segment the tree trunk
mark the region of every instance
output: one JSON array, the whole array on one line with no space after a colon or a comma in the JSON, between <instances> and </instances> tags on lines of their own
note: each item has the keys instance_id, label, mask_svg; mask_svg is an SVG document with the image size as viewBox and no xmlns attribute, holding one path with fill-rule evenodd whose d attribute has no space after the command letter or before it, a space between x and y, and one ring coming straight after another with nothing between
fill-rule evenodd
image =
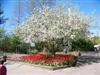
<instances>
[{"instance_id":1,"label":"tree trunk","mask_svg":"<svg viewBox=\"0 0 100 75\"><path fill-rule=\"evenodd\" d=\"M55 55L56 53L54 49L52 51L52 57L55 58Z\"/></svg>"},{"instance_id":2,"label":"tree trunk","mask_svg":"<svg viewBox=\"0 0 100 75\"><path fill-rule=\"evenodd\" d=\"M52 48L53 46L52 51L52 57L55 58L56 51L55 50L55 42L53 38L53 44Z\"/></svg>"}]
</instances>

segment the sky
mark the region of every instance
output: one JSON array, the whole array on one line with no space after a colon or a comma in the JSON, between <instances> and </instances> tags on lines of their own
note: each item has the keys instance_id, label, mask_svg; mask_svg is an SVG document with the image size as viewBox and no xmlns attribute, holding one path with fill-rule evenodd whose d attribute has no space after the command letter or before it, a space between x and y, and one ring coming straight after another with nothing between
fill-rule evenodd
<instances>
[{"instance_id":1,"label":"sky","mask_svg":"<svg viewBox=\"0 0 100 75\"><path fill-rule=\"evenodd\" d=\"M92 35L99 35L100 37L100 20L99 22L100 18L100 0L56 0L56 2L55 0L56 4L65 4L66 5L68 3L72 4L73 5L74 5L79 8L80 11L86 14L96 16L97 18L95 22L91 24L91 26L89 30L92 31L90 32L94 34ZM12 16L13 18L16 3L16 0L0 0L1 3L3 8L5 17L9 18L7 22L4 24L6 25L5 28L6 29L8 33L12 33L14 29L13 21ZM23 1L25 0L21 0Z\"/></svg>"}]
</instances>

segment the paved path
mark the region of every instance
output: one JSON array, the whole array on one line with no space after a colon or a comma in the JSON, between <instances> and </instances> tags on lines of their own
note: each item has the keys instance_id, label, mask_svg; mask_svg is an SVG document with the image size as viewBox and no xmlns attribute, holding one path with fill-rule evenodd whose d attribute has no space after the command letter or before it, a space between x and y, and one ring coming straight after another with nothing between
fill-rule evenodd
<instances>
[{"instance_id":1,"label":"paved path","mask_svg":"<svg viewBox=\"0 0 100 75\"><path fill-rule=\"evenodd\" d=\"M8 64L6 64L7 69L8 71L8 75L100 75L100 62L96 62L86 63L80 66L73 67L62 69L56 70L54 71L42 68L38 67L35 67L31 65L25 64L21 62L8 62Z\"/></svg>"},{"instance_id":2,"label":"paved path","mask_svg":"<svg viewBox=\"0 0 100 75\"><path fill-rule=\"evenodd\" d=\"M8 73L8 75L100 75L100 63L95 63L88 65L88 64L78 67L74 67L68 68L57 70L54 71L42 68L36 67L26 64L26 65L22 63L18 62L18 63L11 62L11 64L7 65Z\"/></svg>"}]
</instances>

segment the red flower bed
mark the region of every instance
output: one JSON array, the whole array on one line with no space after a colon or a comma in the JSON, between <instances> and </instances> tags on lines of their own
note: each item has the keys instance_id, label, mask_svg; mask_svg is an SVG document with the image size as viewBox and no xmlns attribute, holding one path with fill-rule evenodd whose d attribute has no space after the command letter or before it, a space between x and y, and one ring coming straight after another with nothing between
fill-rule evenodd
<instances>
[{"instance_id":1,"label":"red flower bed","mask_svg":"<svg viewBox=\"0 0 100 75\"><path fill-rule=\"evenodd\" d=\"M50 63L57 62L61 63L62 62L66 62L74 60L76 57L77 56L72 55L68 55L60 54L56 54L55 59L54 57L53 59L51 54L30 54L32 55L22 56L21 59L24 60L28 60L41 62Z\"/></svg>"}]
</instances>

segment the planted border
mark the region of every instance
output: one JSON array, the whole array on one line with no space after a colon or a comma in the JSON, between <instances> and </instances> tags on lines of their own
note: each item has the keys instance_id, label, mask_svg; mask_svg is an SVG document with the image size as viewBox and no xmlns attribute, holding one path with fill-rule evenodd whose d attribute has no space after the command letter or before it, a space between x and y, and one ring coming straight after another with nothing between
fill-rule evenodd
<instances>
[{"instance_id":1,"label":"planted border","mask_svg":"<svg viewBox=\"0 0 100 75\"><path fill-rule=\"evenodd\" d=\"M28 63L34 64L40 66L41 68L41 66L46 68L54 70L57 69L71 66L74 66L76 62L77 58L76 56L72 55L56 54L55 58L50 57L53 55L49 54L32 54L30 55L22 56L21 59L21 61Z\"/></svg>"}]
</instances>

